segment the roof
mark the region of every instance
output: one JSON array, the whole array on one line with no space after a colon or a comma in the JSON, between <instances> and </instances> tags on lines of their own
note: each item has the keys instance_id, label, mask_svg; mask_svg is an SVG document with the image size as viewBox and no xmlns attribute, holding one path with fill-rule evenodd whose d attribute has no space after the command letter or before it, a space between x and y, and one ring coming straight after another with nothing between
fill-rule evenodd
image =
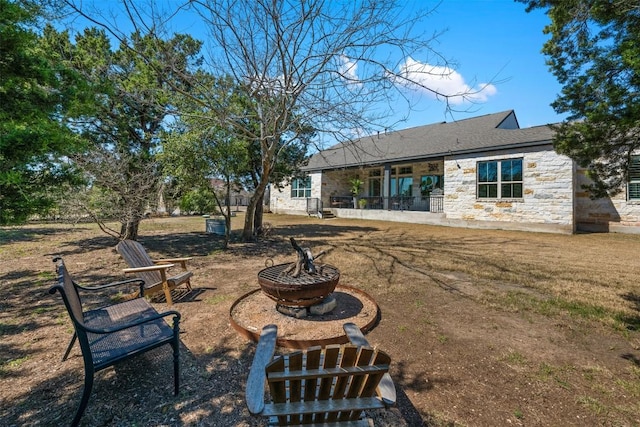
<instances>
[{"instance_id":1,"label":"roof","mask_svg":"<svg viewBox=\"0 0 640 427\"><path fill-rule=\"evenodd\" d=\"M341 143L313 155L304 169L308 171L351 167L392 162L414 161L422 159L487 151L492 150L550 144L553 136L553 130L547 125L520 129L513 110L451 122L443 122L365 137L358 140Z\"/></svg>"}]
</instances>

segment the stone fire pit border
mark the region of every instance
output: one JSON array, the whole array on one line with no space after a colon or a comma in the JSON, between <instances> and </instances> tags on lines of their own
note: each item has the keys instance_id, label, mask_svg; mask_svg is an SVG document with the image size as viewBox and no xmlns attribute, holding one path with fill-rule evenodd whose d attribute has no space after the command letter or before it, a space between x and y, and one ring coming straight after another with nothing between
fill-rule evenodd
<instances>
[{"instance_id":1,"label":"stone fire pit border","mask_svg":"<svg viewBox=\"0 0 640 427\"><path fill-rule=\"evenodd\" d=\"M345 333L336 336L319 339L287 339L278 337L275 344L280 347L295 349L302 349L314 346L324 346L332 344L345 344L349 341ZM255 293L262 292L262 289L258 288L243 295L234 302L230 308L229 313L229 318L231 326L242 336L251 341L258 342L261 331L252 331L238 324L233 317L234 310L238 304ZM334 291L346 290L351 293L356 294L360 297L368 300L371 304L375 306L376 313L369 322L360 328L364 335L374 328L378 323L381 317L380 309L375 300L365 292L359 289L346 285L338 284Z\"/></svg>"}]
</instances>

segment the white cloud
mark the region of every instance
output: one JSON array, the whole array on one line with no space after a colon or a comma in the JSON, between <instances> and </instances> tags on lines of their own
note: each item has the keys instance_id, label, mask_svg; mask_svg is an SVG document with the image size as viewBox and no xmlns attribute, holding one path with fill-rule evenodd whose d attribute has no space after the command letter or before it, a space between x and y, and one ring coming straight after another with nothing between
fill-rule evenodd
<instances>
[{"instance_id":1,"label":"white cloud","mask_svg":"<svg viewBox=\"0 0 640 427\"><path fill-rule=\"evenodd\" d=\"M487 83L480 83L472 87L466 83L462 75L449 67L432 65L413 60L412 58L408 58L400 69L399 73L402 78L399 82L404 86L421 91L428 96L435 99L440 98L438 94L449 97L449 103L457 105L467 102L484 102L497 93L497 89L493 84Z\"/></svg>"},{"instance_id":2,"label":"white cloud","mask_svg":"<svg viewBox=\"0 0 640 427\"><path fill-rule=\"evenodd\" d=\"M359 78L357 74L357 67L358 67L357 63L346 56L341 54L340 58L341 64L339 70L340 74L350 83L359 83Z\"/></svg>"}]
</instances>

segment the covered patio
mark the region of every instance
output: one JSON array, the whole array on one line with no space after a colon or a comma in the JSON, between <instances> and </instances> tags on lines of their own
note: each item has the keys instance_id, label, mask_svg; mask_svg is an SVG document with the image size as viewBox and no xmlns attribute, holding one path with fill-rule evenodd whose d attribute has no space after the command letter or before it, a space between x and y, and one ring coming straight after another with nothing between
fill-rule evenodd
<instances>
[{"instance_id":1,"label":"covered patio","mask_svg":"<svg viewBox=\"0 0 640 427\"><path fill-rule=\"evenodd\" d=\"M443 211L444 186L444 158L439 159L398 165L390 163L365 168L324 171L322 179L323 189L331 189L323 192L319 207L318 202L312 201L310 208L322 207L321 211L328 209L352 209L375 210L432 212L439 213Z\"/></svg>"}]
</instances>

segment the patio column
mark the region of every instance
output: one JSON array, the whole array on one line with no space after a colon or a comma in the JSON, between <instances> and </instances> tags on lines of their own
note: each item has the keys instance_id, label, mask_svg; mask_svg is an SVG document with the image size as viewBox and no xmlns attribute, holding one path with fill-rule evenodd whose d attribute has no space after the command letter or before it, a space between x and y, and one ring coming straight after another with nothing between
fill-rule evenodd
<instances>
[{"instance_id":1,"label":"patio column","mask_svg":"<svg viewBox=\"0 0 640 427\"><path fill-rule=\"evenodd\" d=\"M388 163L384 165L384 171L382 188L383 194L383 209L389 210L390 188L390 180L391 164Z\"/></svg>"}]
</instances>

